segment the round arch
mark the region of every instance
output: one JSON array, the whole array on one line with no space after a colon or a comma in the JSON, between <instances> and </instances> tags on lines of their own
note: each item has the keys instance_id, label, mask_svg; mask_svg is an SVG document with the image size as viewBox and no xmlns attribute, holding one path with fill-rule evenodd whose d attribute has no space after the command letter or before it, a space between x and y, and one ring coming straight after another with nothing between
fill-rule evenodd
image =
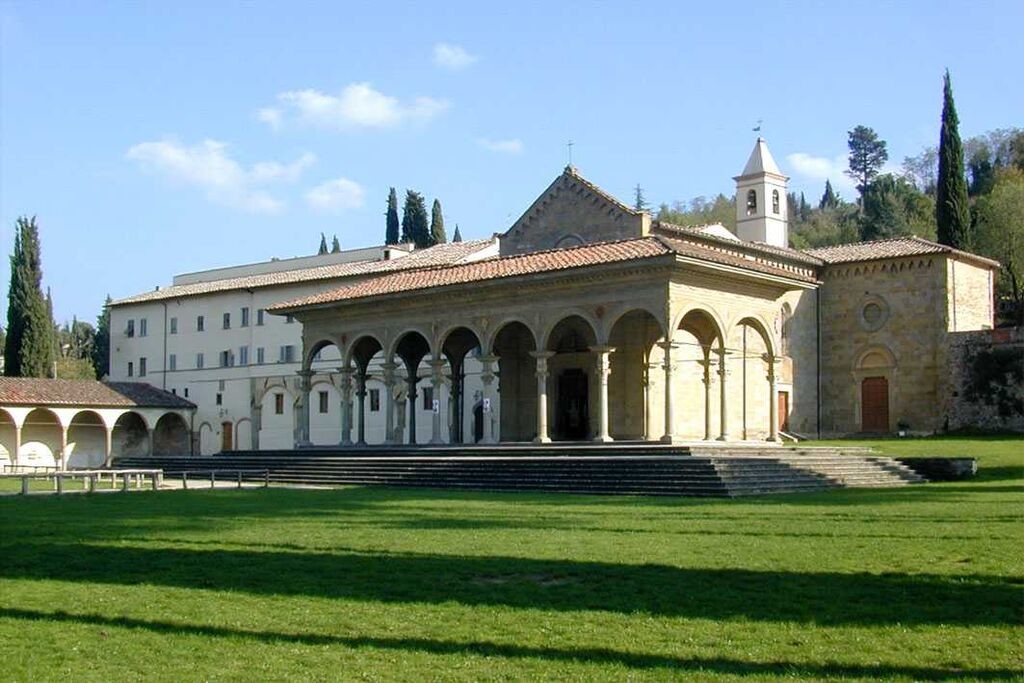
<instances>
[{"instance_id":1,"label":"round arch","mask_svg":"<svg viewBox=\"0 0 1024 683\"><path fill-rule=\"evenodd\" d=\"M475 337L478 346L482 349L484 348L485 335L473 323L454 323L443 329L436 339L436 348L443 353L446 345L453 334L457 334L461 329L471 334Z\"/></svg>"},{"instance_id":2,"label":"round arch","mask_svg":"<svg viewBox=\"0 0 1024 683\"><path fill-rule=\"evenodd\" d=\"M529 336L529 340L534 351L538 345L538 335L530 325L520 317L509 317L503 318L491 327L491 332L484 338L482 338L484 343L483 348L488 350L490 353L494 353L495 345L503 332L510 326L515 326L515 329L523 329Z\"/></svg>"},{"instance_id":3,"label":"round arch","mask_svg":"<svg viewBox=\"0 0 1024 683\"><path fill-rule=\"evenodd\" d=\"M153 455L190 455L191 450L190 446L191 440L188 424L182 416L173 412L164 413L157 421L153 431Z\"/></svg>"},{"instance_id":4,"label":"round arch","mask_svg":"<svg viewBox=\"0 0 1024 683\"><path fill-rule=\"evenodd\" d=\"M433 349L431 345L431 340L432 336L429 331L418 325L413 325L401 329L399 332L391 337L391 342L388 346L386 352L386 358L393 360L394 356L398 353L398 348L402 342L412 335L420 336L425 343L428 350L429 355Z\"/></svg>"},{"instance_id":5,"label":"round arch","mask_svg":"<svg viewBox=\"0 0 1024 683\"><path fill-rule=\"evenodd\" d=\"M101 416L93 410L82 410L74 414L68 428L65 464L68 469L98 467L104 465L106 454L106 426Z\"/></svg>"},{"instance_id":6,"label":"round arch","mask_svg":"<svg viewBox=\"0 0 1024 683\"><path fill-rule=\"evenodd\" d=\"M775 356L776 342L774 336L771 332L771 328L759 315L746 315L739 319L731 328L732 333L739 333L744 325L756 330L761 337L765 345L769 355Z\"/></svg>"},{"instance_id":7,"label":"round arch","mask_svg":"<svg viewBox=\"0 0 1024 683\"><path fill-rule=\"evenodd\" d=\"M693 333L704 343L710 345L717 341L724 346L726 337L726 325L714 309L697 304L691 304L683 309L677 316L671 328L672 330L685 329Z\"/></svg>"},{"instance_id":8,"label":"round arch","mask_svg":"<svg viewBox=\"0 0 1024 683\"><path fill-rule=\"evenodd\" d=\"M624 306L607 319L607 337L610 343L611 337L616 325L626 316L640 312L646 313L656 324L660 334L660 336L664 337L664 328L663 321L659 314L642 305L635 306Z\"/></svg>"},{"instance_id":9,"label":"round arch","mask_svg":"<svg viewBox=\"0 0 1024 683\"><path fill-rule=\"evenodd\" d=\"M242 417L236 421L234 428L235 436L235 446L236 450L253 450L255 445L253 439L253 421L248 417Z\"/></svg>"},{"instance_id":10,"label":"round arch","mask_svg":"<svg viewBox=\"0 0 1024 683\"><path fill-rule=\"evenodd\" d=\"M486 347L497 360L497 391L492 393L492 401L497 401L497 406L492 404L489 411L485 411L482 401L478 409L474 401L474 439L483 433L483 421L489 421L492 438L504 441L530 441L536 436L537 382L535 372L537 361L530 355L538 350L537 338L533 329L522 319L508 318L495 327Z\"/></svg>"},{"instance_id":11,"label":"round arch","mask_svg":"<svg viewBox=\"0 0 1024 683\"><path fill-rule=\"evenodd\" d=\"M663 362L663 350L655 346L664 336L663 326L656 316L646 308L636 307L622 312L611 324L608 335L608 346L614 349L609 358L608 395L608 430L611 437L617 440L636 440L657 438L661 435L655 431L652 420L655 415L664 416L663 392L654 392L654 384L665 376L653 370L652 360ZM656 402L656 396L661 396L662 402Z\"/></svg>"},{"instance_id":12,"label":"round arch","mask_svg":"<svg viewBox=\"0 0 1024 683\"><path fill-rule=\"evenodd\" d=\"M118 417L112 430L112 456L117 457L129 457L151 455L150 449L149 426L143 415L133 411L127 411Z\"/></svg>"},{"instance_id":13,"label":"round arch","mask_svg":"<svg viewBox=\"0 0 1024 683\"><path fill-rule=\"evenodd\" d=\"M0 408L0 466L12 464L15 462L17 454L15 451L16 447L16 423L13 416L6 409Z\"/></svg>"},{"instance_id":14,"label":"round arch","mask_svg":"<svg viewBox=\"0 0 1024 683\"><path fill-rule=\"evenodd\" d=\"M32 410L25 417L22 428L21 446L18 455L18 464L41 466L59 466L61 455L61 446L63 429L59 419L53 411L47 408L40 407Z\"/></svg>"},{"instance_id":15,"label":"round arch","mask_svg":"<svg viewBox=\"0 0 1024 683\"><path fill-rule=\"evenodd\" d=\"M338 351L340 356L342 353L341 346L336 340L326 337L322 337L306 347L308 349L303 359L302 370L309 370L317 355L324 349L330 347L335 347Z\"/></svg>"},{"instance_id":16,"label":"round arch","mask_svg":"<svg viewBox=\"0 0 1024 683\"><path fill-rule=\"evenodd\" d=\"M483 386L478 374L483 369L479 362L466 360L475 349L479 354L483 351L482 337L473 326L459 325L448 328L438 339L439 355L446 359L449 366L451 381L448 387L448 403L447 407L448 441L455 444L466 443L466 433L474 431L474 425L471 420L467 430L467 416L465 408L465 398L467 391L467 375L470 371L474 372L469 385L479 390L482 396Z\"/></svg>"},{"instance_id":17,"label":"round arch","mask_svg":"<svg viewBox=\"0 0 1024 683\"><path fill-rule=\"evenodd\" d=\"M887 345L873 344L860 350L855 356L856 360L852 369L853 386L852 391L855 409L855 421L860 431L885 433L894 431L897 426L896 421L900 409L897 377L899 370L897 357Z\"/></svg>"},{"instance_id":18,"label":"round arch","mask_svg":"<svg viewBox=\"0 0 1024 683\"><path fill-rule=\"evenodd\" d=\"M364 370L375 355L383 351L384 346L377 336L370 333L361 333L353 339L352 343L347 346L343 354L343 365L348 368L354 363Z\"/></svg>"},{"instance_id":19,"label":"round arch","mask_svg":"<svg viewBox=\"0 0 1024 683\"><path fill-rule=\"evenodd\" d=\"M585 351L599 343L599 325L587 314L573 310L547 327L542 337L543 341L540 347L548 351L558 351L558 348L550 348L564 342L568 343L565 337L567 335L574 335L578 338L571 340L573 347L579 347L578 351Z\"/></svg>"}]
</instances>

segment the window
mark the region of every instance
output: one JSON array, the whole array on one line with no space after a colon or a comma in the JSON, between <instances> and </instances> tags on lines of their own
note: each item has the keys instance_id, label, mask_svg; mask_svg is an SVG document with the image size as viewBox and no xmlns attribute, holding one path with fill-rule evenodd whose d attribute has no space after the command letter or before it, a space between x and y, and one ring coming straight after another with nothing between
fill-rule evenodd
<instances>
[{"instance_id":1,"label":"window","mask_svg":"<svg viewBox=\"0 0 1024 683\"><path fill-rule=\"evenodd\" d=\"M189 389L190 388L186 387L184 389L184 397L187 398L189 397Z\"/></svg>"},{"instance_id":2,"label":"window","mask_svg":"<svg viewBox=\"0 0 1024 683\"><path fill-rule=\"evenodd\" d=\"M146 337L148 332L147 319L143 318L139 320L139 337Z\"/></svg>"},{"instance_id":3,"label":"window","mask_svg":"<svg viewBox=\"0 0 1024 683\"><path fill-rule=\"evenodd\" d=\"M319 413L324 414L328 413L329 401L329 395L327 391L319 391Z\"/></svg>"},{"instance_id":4,"label":"window","mask_svg":"<svg viewBox=\"0 0 1024 683\"><path fill-rule=\"evenodd\" d=\"M423 410L432 411L433 409L433 387L424 387L422 391L423 399Z\"/></svg>"},{"instance_id":5,"label":"window","mask_svg":"<svg viewBox=\"0 0 1024 683\"><path fill-rule=\"evenodd\" d=\"M380 408L380 389L369 389L370 409L371 412L379 412Z\"/></svg>"},{"instance_id":6,"label":"window","mask_svg":"<svg viewBox=\"0 0 1024 683\"><path fill-rule=\"evenodd\" d=\"M219 357L219 363L222 368L228 367L232 367L234 364L234 355L231 350L225 350L220 352Z\"/></svg>"},{"instance_id":7,"label":"window","mask_svg":"<svg viewBox=\"0 0 1024 683\"><path fill-rule=\"evenodd\" d=\"M279 354L279 362L284 363L289 363L294 362L295 350L294 345L284 345L280 347Z\"/></svg>"},{"instance_id":8,"label":"window","mask_svg":"<svg viewBox=\"0 0 1024 683\"><path fill-rule=\"evenodd\" d=\"M177 395L177 389L172 387L171 390L172 395Z\"/></svg>"},{"instance_id":9,"label":"window","mask_svg":"<svg viewBox=\"0 0 1024 683\"><path fill-rule=\"evenodd\" d=\"M289 314L285 316L285 323L288 324L294 323L295 321L293 316Z\"/></svg>"},{"instance_id":10,"label":"window","mask_svg":"<svg viewBox=\"0 0 1024 683\"><path fill-rule=\"evenodd\" d=\"M256 364L261 365L265 363L265 351L264 347L257 347L256 352Z\"/></svg>"},{"instance_id":11,"label":"window","mask_svg":"<svg viewBox=\"0 0 1024 683\"><path fill-rule=\"evenodd\" d=\"M250 312L248 307L241 308L240 323L240 327L249 327L249 322Z\"/></svg>"},{"instance_id":12,"label":"window","mask_svg":"<svg viewBox=\"0 0 1024 683\"><path fill-rule=\"evenodd\" d=\"M168 366L170 371L175 371L177 365L176 358L176 354L170 354L168 358Z\"/></svg>"},{"instance_id":13,"label":"window","mask_svg":"<svg viewBox=\"0 0 1024 683\"><path fill-rule=\"evenodd\" d=\"M231 325L231 313L227 312L223 314L223 329L230 329Z\"/></svg>"},{"instance_id":14,"label":"window","mask_svg":"<svg viewBox=\"0 0 1024 683\"><path fill-rule=\"evenodd\" d=\"M205 320L203 315L198 315L196 321L196 330L199 332L203 332L205 327Z\"/></svg>"},{"instance_id":15,"label":"window","mask_svg":"<svg viewBox=\"0 0 1024 683\"><path fill-rule=\"evenodd\" d=\"M264 326L264 320L265 310L261 308L257 310L256 325L259 326Z\"/></svg>"},{"instance_id":16,"label":"window","mask_svg":"<svg viewBox=\"0 0 1024 683\"><path fill-rule=\"evenodd\" d=\"M747 215L750 216L757 214L757 195L755 190L749 190L747 194Z\"/></svg>"},{"instance_id":17,"label":"window","mask_svg":"<svg viewBox=\"0 0 1024 683\"><path fill-rule=\"evenodd\" d=\"M249 346L239 346L238 360L238 364L243 366L249 364Z\"/></svg>"},{"instance_id":18,"label":"window","mask_svg":"<svg viewBox=\"0 0 1024 683\"><path fill-rule=\"evenodd\" d=\"M129 377L133 377L134 375L134 366L133 362L129 361L127 365L127 376Z\"/></svg>"},{"instance_id":19,"label":"window","mask_svg":"<svg viewBox=\"0 0 1024 683\"><path fill-rule=\"evenodd\" d=\"M274 393L274 406L275 414L280 415L284 415L284 394L280 393Z\"/></svg>"},{"instance_id":20,"label":"window","mask_svg":"<svg viewBox=\"0 0 1024 683\"><path fill-rule=\"evenodd\" d=\"M215 403L219 406L223 404L223 394L218 392L215 396Z\"/></svg>"},{"instance_id":21,"label":"window","mask_svg":"<svg viewBox=\"0 0 1024 683\"><path fill-rule=\"evenodd\" d=\"M778 190L773 190L772 198L773 214L780 214L780 196Z\"/></svg>"},{"instance_id":22,"label":"window","mask_svg":"<svg viewBox=\"0 0 1024 683\"><path fill-rule=\"evenodd\" d=\"M196 356L196 369L204 369L204 354L200 351Z\"/></svg>"},{"instance_id":23,"label":"window","mask_svg":"<svg viewBox=\"0 0 1024 683\"><path fill-rule=\"evenodd\" d=\"M144 357L140 357L139 362L139 376L142 377L146 376L147 372L147 359Z\"/></svg>"},{"instance_id":24,"label":"window","mask_svg":"<svg viewBox=\"0 0 1024 683\"><path fill-rule=\"evenodd\" d=\"M177 322L178 322L176 317L170 317L170 334L177 334Z\"/></svg>"},{"instance_id":25,"label":"window","mask_svg":"<svg viewBox=\"0 0 1024 683\"><path fill-rule=\"evenodd\" d=\"M125 335L130 338L135 336L135 322L132 318L127 321L127 323Z\"/></svg>"}]
</instances>

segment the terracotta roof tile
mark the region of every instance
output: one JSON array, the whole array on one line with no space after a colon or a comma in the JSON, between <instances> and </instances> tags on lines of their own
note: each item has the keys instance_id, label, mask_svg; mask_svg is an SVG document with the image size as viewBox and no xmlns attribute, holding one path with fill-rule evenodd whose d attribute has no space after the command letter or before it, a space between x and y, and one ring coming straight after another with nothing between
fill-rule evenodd
<instances>
[{"instance_id":1,"label":"terracotta roof tile","mask_svg":"<svg viewBox=\"0 0 1024 683\"><path fill-rule=\"evenodd\" d=\"M652 225L652 231L672 237L678 237L683 234L709 243L721 244L753 253L763 253L787 258L806 263L817 265L823 265L823 260L807 252L786 247L780 247L761 242L748 242L727 240L708 233L703 230L708 225L688 226L682 226L662 221L654 221Z\"/></svg>"},{"instance_id":2,"label":"terracotta roof tile","mask_svg":"<svg viewBox=\"0 0 1024 683\"><path fill-rule=\"evenodd\" d=\"M999 267L999 263L987 258L914 236L839 245L806 250L806 252L830 264L835 264L941 253L952 254L964 259L974 261L992 267Z\"/></svg>"},{"instance_id":3,"label":"terracotta roof tile","mask_svg":"<svg viewBox=\"0 0 1024 683\"><path fill-rule=\"evenodd\" d=\"M112 302L114 306L189 297L214 293L351 277L415 268L456 263L464 260L491 244L493 240L476 240L457 243L449 243L414 251L407 256L391 260L366 260L217 280L172 286L128 297Z\"/></svg>"},{"instance_id":4,"label":"terracotta roof tile","mask_svg":"<svg viewBox=\"0 0 1024 683\"><path fill-rule=\"evenodd\" d=\"M145 383L137 382L103 382L95 380L52 379L36 378L0 377L0 404L15 405L55 405L107 407L153 407L177 409L194 409L195 405L189 401Z\"/></svg>"}]
</instances>

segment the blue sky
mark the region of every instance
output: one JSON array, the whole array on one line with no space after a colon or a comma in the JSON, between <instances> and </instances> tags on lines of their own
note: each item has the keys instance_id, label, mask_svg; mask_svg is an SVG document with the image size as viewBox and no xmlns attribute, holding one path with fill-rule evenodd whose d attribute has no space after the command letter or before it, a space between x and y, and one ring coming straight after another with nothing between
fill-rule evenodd
<instances>
[{"instance_id":1,"label":"blue sky","mask_svg":"<svg viewBox=\"0 0 1024 683\"><path fill-rule=\"evenodd\" d=\"M116 298L166 284L174 273L315 252L321 230L351 248L382 241L387 188L413 188L442 201L449 231L458 223L466 239L504 231L567 164L566 141L574 140L573 160L585 176L627 202L638 182L654 204L732 191L731 177L740 171L757 135L750 130L761 118L770 147L794 188L818 197L826 174L841 185L848 129L869 124L888 142L894 162L937 142L943 68L951 69L963 136L1024 123L1024 91L1019 87L1021 3L591 3L319 3L291 2L58 3L0 2L0 248L9 255L16 216L36 213L41 227L45 285L52 287L57 319L94 319L107 292ZM8 274L2 276L4 312Z\"/></svg>"}]
</instances>

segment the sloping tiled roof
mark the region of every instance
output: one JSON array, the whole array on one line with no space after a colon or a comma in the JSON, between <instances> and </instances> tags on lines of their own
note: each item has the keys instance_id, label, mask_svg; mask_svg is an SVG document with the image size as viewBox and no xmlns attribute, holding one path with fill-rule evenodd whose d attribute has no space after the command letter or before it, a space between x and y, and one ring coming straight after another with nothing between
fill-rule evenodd
<instances>
[{"instance_id":1,"label":"sloping tiled roof","mask_svg":"<svg viewBox=\"0 0 1024 683\"><path fill-rule=\"evenodd\" d=\"M684 235L690 236L711 243L719 243L725 246L736 248L751 252L760 252L774 256L778 256L809 264L820 265L824 263L821 259L804 251L794 249L787 247L780 247L761 242L750 242L726 239L709 233L704 230L709 225L687 226L682 226L658 220L653 222L651 228L653 232L660 233L670 237Z\"/></svg>"},{"instance_id":2,"label":"sloping tiled roof","mask_svg":"<svg viewBox=\"0 0 1024 683\"><path fill-rule=\"evenodd\" d=\"M111 303L115 306L181 298L212 293L292 284L296 283L327 280L399 270L457 263L491 244L492 240L476 240L457 243L448 243L414 251L407 256L391 260L365 260L299 269L172 286L124 298Z\"/></svg>"},{"instance_id":3,"label":"sloping tiled roof","mask_svg":"<svg viewBox=\"0 0 1024 683\"><path fill-rule=\"evenodd\" d=\"M194 409L195 405L189 401L145 383L137 382L103 382L95 380L52 379L36 378L0 377L0 404L17 405L91 406L96 407L151 407L175 409Z\"/></svg>"},{"instance_id":4,"label":"sloping tiled roof","mask_svg":"<svg viewBox=\"0 0 1024 683\"><path fill-rule=\"evenodd\" d=\"M584 245L572 248L550 250L488 259L467 264L399 272L374 278L336 289L278 304L268 309L273 312L282 312L298 308L397 293L475 282L489 281L539 273L553 272L606 264L644 260L667 255L685 256L794 279L814 282L814 278L745 258L741 256L662 236L651 236Z\"/></svg>"},{"instance_id":5,"label":"sloping tiled roof","mask_svg":"<svg viewBox=\"0 0 1024 683\"><path fill-rule=\"evenodd\" d=\"M915 236L911 236L809 249L805 251L829 264L846 263L941 253L952 254L962 259L976 262L992 267L999 267L999 263L990 259L921 238Z\"/></svg>"},{"instance_id":6,"label":"sloping tiled roof","mask_svg":"<svg viewBox=\"0 0 1024 683\"><path fill-rule=\"evenodd\" d=\"M766 141L759 136L740 177L748 176L757 174L768 173L776 175L782 175L767 146Z\"/></svg>"}]
</instances>

